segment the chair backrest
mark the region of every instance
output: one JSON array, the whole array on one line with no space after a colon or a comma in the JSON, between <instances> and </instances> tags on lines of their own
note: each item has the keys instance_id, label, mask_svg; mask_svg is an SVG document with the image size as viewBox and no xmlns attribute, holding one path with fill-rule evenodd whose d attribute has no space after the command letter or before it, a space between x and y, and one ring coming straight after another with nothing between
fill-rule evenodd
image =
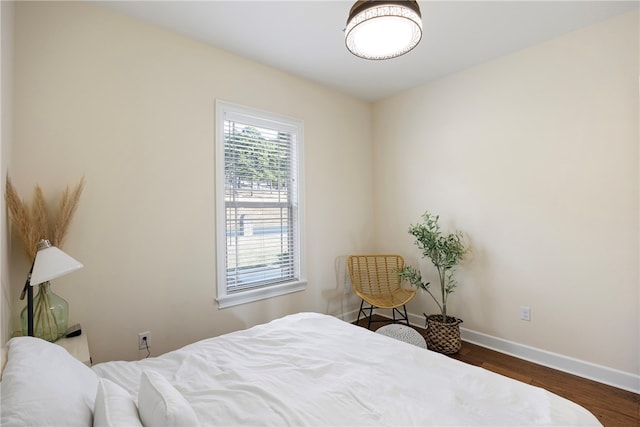
<instances>
[{"instance_id":1,"label":"chair backrest","mask_svg":"<svg viewBox=\"0 0 640 427\"><path fill-rule=\"evenodd\" d=\"M368 295L383 295L388 294L401 287L401 282L398 271L404 266L404 261L402 257L398 255L380 254L373 254L371 255L352 255L348 257L347 262L353 290L357 293Z\"/></svg>"}]
</instances>

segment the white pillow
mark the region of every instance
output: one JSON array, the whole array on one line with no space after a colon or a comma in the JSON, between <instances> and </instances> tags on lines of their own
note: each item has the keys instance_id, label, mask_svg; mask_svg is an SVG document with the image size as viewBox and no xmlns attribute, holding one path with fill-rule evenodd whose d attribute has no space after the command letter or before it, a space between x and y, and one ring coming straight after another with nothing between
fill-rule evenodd
<instances>
[{"instance_id":1,"label":"white pillow","mask_svg":"<svg viewBox=\"0 0 640 427\"><path fill-rule=\"evenodd\" d=\"M30 337L15 337L8 342L8 359L0 381L1 407L0 423L3 427L16 426L77 426L90 427L92 423L92 413L97 389L98 377L91 369L73 357L62 347L38 338Z\"/></svg>"},{"instance_id":2,"label":"white pillow","mask_svg":"<svg viewBox=\"0 0 640 427\"><path fill-rule=\"evenodd\" d=\"M138 406L141 420L145 426L155 427L164 426L178 426L193 427L199 425L197 417L191 406L180 392L174 388L168 380L160 374L154 371L143 371L141 376L139 393L138 398Z\"/></svg>"},{"instance_id":3,"label":"white pillow","mask_svg":"<svg viewBox=\"0 0 640 427\"><path fill-rule=\"evenodd\" d=\"M93 424L94 427L142 427L137 408L133 398L127 391L117 384L107 379L103 378L99 380L95 404Z\"/></svg>"}]
</instances>

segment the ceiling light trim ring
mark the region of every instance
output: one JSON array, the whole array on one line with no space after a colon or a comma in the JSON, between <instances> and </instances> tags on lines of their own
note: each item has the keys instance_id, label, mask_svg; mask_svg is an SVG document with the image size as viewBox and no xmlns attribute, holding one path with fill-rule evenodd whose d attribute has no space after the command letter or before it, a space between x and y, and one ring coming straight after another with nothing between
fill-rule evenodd
<instances>
[{"instance_id":1,"label":"ceiling light trim ring","mask_svg":"<svg viewBox=\"0 0 640 427\"><path fill-rule=\"evenodd\" d=\"M383 1L379 0L358 0L351 8L347 22L350 22L355 16L364 11L368 9L383 6L393 6L391 5L399 6L406 9L412 10L421 20L421 14L419 6L416 0L387 0Z\"/></svg>"}]
</instances>

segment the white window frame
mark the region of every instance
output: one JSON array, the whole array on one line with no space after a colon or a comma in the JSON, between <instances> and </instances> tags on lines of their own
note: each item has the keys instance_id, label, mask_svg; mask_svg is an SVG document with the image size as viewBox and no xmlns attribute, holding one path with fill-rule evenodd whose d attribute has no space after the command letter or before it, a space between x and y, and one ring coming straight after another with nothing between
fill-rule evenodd
<instances>
[{"instance_id":1,"label":"white window frame","mask_svg":"<svg viewBox=\"0 0 640 427\"><path fill-rule=\"evenodd\" d=\"M273 113L222 101L216 100L215 164L216 212L217 281L217 302L220 309L274 297L294 292L303 291L306 287L306 264L304 246L304 229L303 158L303 121ZM294 215L296 215L294 237L294 280L231 292L227 288L227 265L226 261L227 249L225 207L225 172L224 123L227 118L233 120L240 116L246 124L246 120L257 126L275 129L285 128L296 135L295 140L296 145L294 151L296 167L295 184L291 190L294 195Z\"/></svg>"}]
</instances>

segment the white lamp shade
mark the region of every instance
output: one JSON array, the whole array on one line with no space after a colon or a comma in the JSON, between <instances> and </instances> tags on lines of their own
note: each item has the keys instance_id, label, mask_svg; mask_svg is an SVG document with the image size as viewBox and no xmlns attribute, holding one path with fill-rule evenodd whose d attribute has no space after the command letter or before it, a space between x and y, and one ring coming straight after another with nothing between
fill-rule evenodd
<instances>
[{"instance_id":1,"label":"white lamp shade","mask_svg":"<svg viewBox=\"0 0 640 427\"><path fill-rule=\"evenodd\" d=\"M29 285L34 286L52 280L70 273L83 267L82 264L56 247L50 246L37 252Z\"/></svg>"}]
</instances>

